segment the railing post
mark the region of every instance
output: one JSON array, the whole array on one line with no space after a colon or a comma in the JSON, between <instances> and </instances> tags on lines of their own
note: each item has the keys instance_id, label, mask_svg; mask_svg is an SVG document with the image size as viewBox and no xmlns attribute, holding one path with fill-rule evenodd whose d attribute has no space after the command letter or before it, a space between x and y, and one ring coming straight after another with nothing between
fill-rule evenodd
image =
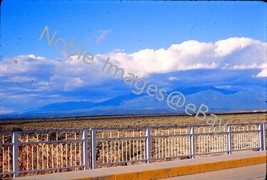
<instances>
[{"instance_id":1,"label":"railing post","mask_svg":"<svg viewBox=\"0 0 267 180\"><path fill-rule=\"evenodd\" d=\"M228 154L232 154L232 147L231 134L232 134L231 131L231 125L229 124L227 124L227 152Z\"/></svg>"},{"instance_id":2,"label":"railing post","mask_svg":"<svg viewBox=\"0 0 267 180\"><path fill-rule=\"evenodd\" d=\"M94 129L90 129L90 138L91 136L90 140L91 154L91 169L95 169L96 167L96 130Z\"/></svg>"},{"instance_id":3,"label":"railing post","mask_svg":"<svg viewBox=\"0 0 267 180\"><path fill-rule=\"evenodd\" d=\"M83 160L83 169L85 170L89 169L88 158L88 129L82 129L82 142L83 154L82 152Z\"/></svg>"},{"instance_id":4,"label":"railing post","mask_svg":"<svg viewBox=\"0 0 267 180\"><path fill-rule=\"evenodd\" d=\"M265 132L264 124L262 123L258 125L258 132L259 130L258 135L258 140L259 148L261 151L265 150L265 134L264 130Z\"/></svg>"},{"instance_id":5,"label":"railing post","mask_svg":"<svg viewBox=\"0 0 267 180\"><path fill-rule=\"evenodd\" d=\"M262 130L263 144L263 150L266 150L266 130L265 132L266 126L265 128L266 124L267 123L262 123Z\"/></svg>"},{"instance_id":6,"label":"railing post","mask_svg":"<svg viewBox=\"0 0 267 180\"><path fill-rule=\"evenodd\" d=\"M195 137L194 132L194 126L190 126L190 158L193 159L195 158L195 154L194 139L194 135Z\"/></svg>"},{"instance_id":7,"label":"railing post","mask_svg":"<svg viewBox=\"0 0 267 180\"><path fill-rule=\"evenodd\" d=\"M19 172L18 161L18 132L13 132L12 135L12 139L13 147L12 153L13 159L12 157L13 162L12 160L13 170L13 176L14 178L18 176Z\"/></svg>"},{"instance_id":8,"label":"railing post","mask_svg":"<svg viewBox=\"0 0 267 180\"><path fill-rule=\"evenodd\" d=\"M146 162L147 164L150 163L151 152L150 145L150 128L148 127L147 126L145 134L146 138L146 142L145 140L146 144L146 146L144 147L146 147L145 151L146 155Z\"/></svg>"}]
</instances>

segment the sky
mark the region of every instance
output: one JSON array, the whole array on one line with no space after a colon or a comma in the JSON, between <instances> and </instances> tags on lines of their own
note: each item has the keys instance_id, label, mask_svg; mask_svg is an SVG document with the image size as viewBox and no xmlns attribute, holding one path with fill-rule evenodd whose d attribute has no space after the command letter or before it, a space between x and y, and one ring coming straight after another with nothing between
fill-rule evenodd
<instances>
[{"instance_id":1,"label":"sky","mask_svg":"<svg viewBox=\"0 0 267 180\"><path fill-rule=\"evenodd\" d=\"M129 87L108 75L90 70L89 65L78 59L78 54L71 56L64 50L54 47L57 39L63 39L56 47L61 47L63 41L66 42L66 48L73 39L79 51L85 46L84 54L88 52L95 57L90 67L100 68L108 57L112 63L134 74L169 90L177 88L190 87L210 86L226 88L240 92L236 97L245 99L252 95L264 99L266 88L267 67L266 58L266 4L262 2L201 2L129 1L25 1L3 0L1 8L0 91L0 114L17 113L22 113L34 110L53 103L89 101L95 103L111 99L132 92ZM46 26L49 30L50 38L56 30L56 37L49 46L46 35L40 40L41 34ZM253 109L266 108L265 101ZM254 89L259 94L248 94ZM98 113L103 111L100 106ZM120 110L120 105L115 107Z\"/></svg>"}]
</instances>

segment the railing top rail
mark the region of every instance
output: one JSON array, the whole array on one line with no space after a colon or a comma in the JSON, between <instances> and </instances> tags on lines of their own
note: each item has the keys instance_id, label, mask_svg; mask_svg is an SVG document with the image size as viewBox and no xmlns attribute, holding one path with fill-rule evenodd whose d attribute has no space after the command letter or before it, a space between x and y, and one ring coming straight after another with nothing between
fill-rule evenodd
<instances>
[{"instance_id":1,"label":"railing top rail","mask_svg":"<svg viewBox=\"0 0 267 180\"><path fill-rule=\"evenodd\" d=\"M115 128L117 127L113 128L92 128L90 129L99 130L143 130L147 128L154 129L161 129L178 128L182 128L199 127L209 127L213 128L221 126L218 124L216 124L213 126L205 124L206 125L199 125L183 126L150 126L134 127L130 127L122 128L124 127ZM238 124L226 124L229 125L233 126L244 125L258 125L263 123L240 123ZM223 126L223 125L224 124L220 125Z\"/></svg>"},{"instance_id":2,"label":"railing top rail","mask_svg":"<svg viewBox=\"0 0 267 180\"><path fill-rule=\"evenodd\" d=\"M86 128L82 128L84 129L67 129L51 130L30 130L22 131L24 130L20 131L12 131L0 132L0 134L11 134L15 132L22 134L33 133L46 133L61 132L78 132L84 130L86 130Z\"/></svg>"},{"instance_id":3,"label":"railing top rail","mask_svg":"<svg viewBox=\"0 0 267 180\"><path fill-rule=\"evenodd\" d=\"M115 128L117 127L111 128L90 128L90 130L95 130L99 131L104 130L102 131L111 130L144 130L148 128L153 129L161 129L180 128L184 128L197 127L195 128L203 127L207 127L216 128L220 126L219 124L216 124L213 126L205 124L206 125L200 125L182 126L151 126L133 127L127 127L125 128L121 127ZM18 134L36 133L44 133L63 132L77 132L88 129L86 128L83 128L79 129L68 129L50 130L38 130L14 131L0 131L0 134L11 134L15 132L20 133ZM227 124L228 125L234 126L243 125L252 125L267 124L267 122L263 122L265 123L251 123Z\"/></svg>"},{"instance_id":4,"label":"railing top rail","mask_svg":"<svg viewBox=\"0 0 267 180\"><path fill-rule=\"evenodd\" d=\"M2 131L1 133L0 131L0 135L3 134L8 134L12 135L12 131Z\"/></svg>"}]
</instances>

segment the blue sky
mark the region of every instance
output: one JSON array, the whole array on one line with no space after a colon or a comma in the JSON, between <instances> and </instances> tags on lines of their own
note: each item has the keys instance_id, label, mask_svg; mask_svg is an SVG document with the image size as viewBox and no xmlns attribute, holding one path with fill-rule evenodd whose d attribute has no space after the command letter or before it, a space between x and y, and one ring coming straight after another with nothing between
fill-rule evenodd
<instances>
[{"instance_id":1,"label":"blue sky","mask_svg":"<svg viewBox=\"0 0 267 180\"><path fill-rule=\"evenodd\" d=\"M32 54L43 56L57 57L62 55L56 52L50 52L50 48L45 45L40 45L38 38L44 26L47 25L53 30L57 30L62 37L70 41L73 37L80 46L87 44L89 49L95 53L106 53L118 49L123 49L128 53L147 48L157 49L162 48L166 48L173 44L192 39L197 41L212 42L232 37L248 37L263 41L265 30L264 24L266 20L266 5L261 2L127 2L105 1L101 2L93 1L76 1L72 2L66 1L4 1L2 7L2 27L3 54L7 56L11 55ZM95 40L103 30L110 30L107 39L101 43L96 43Z\"/></svg>"},{"instance_id":2,"label":"blue sky","mask_svg":"<svg viewBox=\"0 0 267 180\"><path fill-rule=\"evenodd\" d=\"M169 90L177 88L199 86L214 86L242 91L236 98L248 98L243 94L247 94L252 89L257 89L259 97L263 98L262 92L266 92L266 86L267 68L264 51L266 47L266 4L261 2L163 2L143 1L139 2L121 1L25 1L2 1L1 12L1 30L0 91L0 110L2 114L27 112L51 104L61 102L76 102L83 101L98 102L114 98L131 92L129 87L105 75L97 74L89 70L85 63L75 60L76 57L68 57L65 53L47 44L46 39L38 40L45 26L49 27L50 34L57 30L56 38L64 38L68 44L74 37L76 45L80 48L85 45L87 50L95 55L95 64L98 68L103 60L110 56L112 62L128 71L152 81ZM265 106L264 102L253 109Z\"/></svg>"}]
</instances>

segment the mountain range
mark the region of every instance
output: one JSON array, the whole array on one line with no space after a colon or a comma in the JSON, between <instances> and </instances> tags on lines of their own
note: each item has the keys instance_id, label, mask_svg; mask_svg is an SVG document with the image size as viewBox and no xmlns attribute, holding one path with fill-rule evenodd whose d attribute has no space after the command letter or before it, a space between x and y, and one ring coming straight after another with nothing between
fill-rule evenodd
<instances>
[{"instance_id":1,"label":"mountain range","mask_svg":"<svg viewBox=\"0 0 267 180\"><path fill-rule=\"evenodd\" d=\"M208 105L210 113L223 112L240 111L261 110L266 109L265 94L265 89L260 87L248 89L236 88L234 90L231 88L220 88L212 86L201 86L197 87L177 88L167 92L178 91L184 94L186 98L185 105L181 108L175 111L168 107L166 100L162 101L157 100L155 97L151 97L144 93L137 95L133 93L127 93L123 95L114 97L110 99L101 102L79 101L71 101L54 103L48 104L30 111L25 112L18 114L7 114L0 116L1 119L9 118L38 117L62 117L85 116L114 115L144 114L184 114L184 106L189 103L195 104L197 108L202 104Z\"/></svg>"}]
</instances>

